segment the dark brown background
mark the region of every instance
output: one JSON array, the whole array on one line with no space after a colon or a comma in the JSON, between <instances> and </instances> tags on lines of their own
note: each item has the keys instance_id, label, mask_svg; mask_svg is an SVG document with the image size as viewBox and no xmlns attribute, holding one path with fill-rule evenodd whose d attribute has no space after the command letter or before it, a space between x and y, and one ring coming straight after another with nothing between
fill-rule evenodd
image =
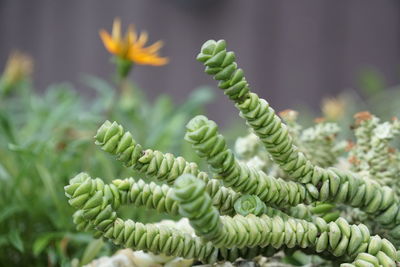
<instances>
[{"instance_id":1,"label":"dark brown background","mask_svg":"<svg viewBox=\"0 0 400 267\"><path fill-rule=\"evenodd\" d=\"M215 85L211 78L203 73L203 67L194 59L204 41L211 38L228 40L228 47L237 53L239 65L245 70L247 78L254 90L279 109L305 104L318 107L320 97L333 95L347 88L356 87L357 74L368 65L374 67L383 73L389 85L398 84L400 75L400 0L349 0L345 1L323 0L277 0L273 1L261 0L151 0L127 0L111 1L89 0L0 0L0 66L14 47L31 53L35 60L35 85L41 90L51 83L71 80L80 91L87 92L79 78L85 73L108 77L113 69L109 62L109 56L98 38L98 29L103 28L110 30L113 18L120 15L124 24L133 23L140 29L146 29L150 34L151 41L162 39L167 43L161 54L171 57L171 63L163 68L137 67L133 76L152 98L161 93L172 94L179 103L197 86L206 84ZM210 108L210 116L220 122L236 113L231 104L218 92L218 97Z\"/></svg>"}]
</instances>

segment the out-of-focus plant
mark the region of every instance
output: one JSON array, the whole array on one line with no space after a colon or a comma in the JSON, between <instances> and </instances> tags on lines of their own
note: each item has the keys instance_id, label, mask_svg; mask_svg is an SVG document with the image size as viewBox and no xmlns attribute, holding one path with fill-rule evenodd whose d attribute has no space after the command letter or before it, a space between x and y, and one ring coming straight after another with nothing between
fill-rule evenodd
<instances>
[{"instance_id":1,"label":"out-of-focus plant","mask_svg":"<svg viewBox=\"0 0 400 267\"><path fill-rule=\"evenodd\" d=\"M346 108L346 100L339 96L340 97L332 98L326 98L322 100L322 107L321 105L322 112L324 119L331 121L338 121L342 119L345 114Z\"/></svg>"},{"instance_id":2,"label":"out-of-focus plant","mask_svg":"<svg viewBox=\"0 0 400 267\"><path fill-rule=\"evenodd\" d=\"M60 85L49 89L42 97L30 92L15 92L9 97L0 99L0 203L0 261L6 265L14 264L22 266L47 264L53 266L67 262L70 256L81 252L76 249L83 246L91 240L88 236L74 233L69 220L64 216L70 212L67 206L63 205L60 187L75 166L83 167L91 161L86 158L77 156L75 151L80 151L85 154L90 148L89 140L96 121L90 114L85 112L83 102L75 92L66 85ZM99 168L107 166L99 164Z\"/></svg>"},{"instance_id":3,"label":"out-of-focus plant","mask_svg":"<svg viewBox=\"0 0 400 267\"><path fill-rule=\"evenodd\" d=\"M301 112L302 116L298 120L303 125L310 125L314 118L317 122L321 116L326 120L332 122L337 122L342 128L339 134L344 138L351 139L352 133L353 115L360 112L367 110L383 120L390 120L393 116L400 117L400 109L398 103L400 96L400 85L388 87L383 74L370 66L361 70L357 78L356 89L347 89L335 96L328 96L322 99L320 107L321 113L304 106L296 108Z\"/></svg>"},{"instance_id":4,"label":"out-of-focus plant","mask_svg":"<svg viewBox=\"0 0 400 267\"><path fill-rule=\"evenodd\" d=\"M354 114L366 110L368 110L377 116L387 120L394 116L400 116L400 109L398 104L398 100L400 96L400 86L396 86L388 87L385 81L384 75L375 69L370 67L362 70L358 76L357 84L356 86L357 90L351 89L344 90L343 92L336 96L327 97L322 100L321 106L322 116L330 121L335 121L340 123L340 125L349 126L352 122ZM306 109L299 109L305 111L310 114L316 114L312 112ZM350 131L346 131L346 136L350 137Z\"/></svg>"},{"instance_id":5,"label":"out-of-focus plant","mask_svg":"<svg viewBox=\"0 0 400 267\"><path fill-rule=\"evenodd\" d=\"M185 105L176 107L171 98L162 96L153 101L147 99L144 92L130 82L127 75L121 79L109 82L96 77L86 76L84 82L96 90L95 97L89 99L81 97L69 83L50 86L43 94L36 94L30 81L31 63L30 57L18 53L12 55L2 76L0 86L0 157L0 265L11 266L65 266L89 263L94 257L104 254L111 254L112 248L100 240L95 240L89 235L76 232L71 219L72 210L65 202L63 188L69 177L81 168L101 177L136 176L134 172L125 169L102 153L98 153L91 141L100 122L108 118L115 118L141 130L142 135L137 138L160 149L170 150L193 159L192 152L175 140L183 136L184 125L189 117L201 112L203 105L212 100L213 94L208 88L199 88L189 96ZM129 57L122 60L132 60L132 64L141 64L157 59L156 66L168 61L164 58L158 58L156 51L161 46L160 42L148 47L143 47L147 34L143 32L138 39L131 29L123 39L130 41ZM124 210L125 215L147 222L165 217L155 214L148 214L144 209ZM116 45L120 50L126 43L118 43L119 28L117 19L113 33L113 43L109 42L107 46ZM102 38L109 38L106 33L102 32ZM116 67L118 73L121 67L119 62Z\"/></svg>"},{"instance_id":6,"label":"out-of-focus plant","mask_svg":"<svg viewBox=\"0 0 400 267\"><path fill-rule=\"evenodd\" d=\"M21 84L25 82L29 82L33 71L33 62L32 58L28 55L19 51L13 51L10 55L7 61L3 72L0 78L0 95L5 95L11 92L13 88L21 87Z\"/></svg>"},{"instance_id":7,"label":"out-of-focus plant","mask_svg":"<svg viewBox=\"0 0 400 267\"><path fill-rule=\"evenodd\" d=\"M363 93L368 97L379 93L383 91L387 88L386 82L384 77L383 74L374 68L370 67L367 67L362 69L359 75L358 80L358 85Z\"/></svg>"}]
</instances>

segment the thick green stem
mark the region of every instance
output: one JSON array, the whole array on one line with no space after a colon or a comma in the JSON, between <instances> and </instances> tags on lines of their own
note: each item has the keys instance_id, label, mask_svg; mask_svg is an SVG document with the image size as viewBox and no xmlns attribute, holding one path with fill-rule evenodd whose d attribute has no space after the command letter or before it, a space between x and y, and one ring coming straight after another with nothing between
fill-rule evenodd
<instances>
[{"instance_id":1,"label":"thick green stem","mask_svg":"<svg viewBox=\"0 0 400 267\"><path fill-rule=\"evenodd\" d=\"M203 182L190 175L184 175L175 182L175 198L179 202L181 215L187 217L198 235L211 242L217 247L223 247L227 248L238 247L271 246L278 249L284 246L292 248L297 246L303 248L314 248L316 252L328 251L337 257L347 256L349 260L358 260L361 254L373 261L384 266L394 266L397 259L397 252L395 248L389 241L378 236L370 236L368 228L364 225L350 225L342 218L328 224L323 219L318 218L313 222L291 218L284 219L280 216L269 217L265 214L259 217L251 215L245 217L240 215L219 217L218 211L212 206L210 198L205 191L205 186Z\"/></svg>"},{"instance_id":2,"label":"thick green stem","mask_svg":"<svg viewBox=\"0 0 400 267\"><path fill-rule=\"evenodd\" d=\"M167 255L188 258L194 258L206 263L213 263L219 260L229 260L233 261L239 257L246 258L253 258L259 255L272 255L275 251L272 247L234 248L229 250L225 248L217 249L212 243L203 241L198 237L194 237L190 235L173 228L160 225L148 224L144 224L130 220L123 220L117 216L116 211L123 202L115 184L106 185L99 179L91 179L86 173L82 173L70 180L70 184L64 188L66 195L69 199L69 203L78 210L74 215L74 221L81 230L94 230L96 237L104 237L109 239L118 245L138 250L146 250L158 254L162 253ZM123 186L120 182L116 182L119 186Z\"/></svg>"},{"instance_id":3,"label":"thick green stem","mask_svg":"<svg viewBox=\"0 0 400 267\"><path fill-rule=\"evenodd\" d=\"M341 171L335 168L324 169L314 165L295 146L286 126L276 114L266 101L250 91L242 70L237 67L234 52L226 52L226 44L224 40L216 41L210 40L203 45L197 59L206 65L206 73L213 75L215 79L220 81L218 85L230 99L234 101L242 116L260 139L277 164L295 180L308 186L313 185L318 189L319 200L324 201L332 198L337 202L357 207L370 214L374 214L381 225L389 229L393 229L391 233L394 238L400 238L400 201L391 188L379 185L367 178L348 172Z\"/></svg>"},{"instance_id":4,"label":"thick green stem","mask_svg":"<svg viewBox=\"0 0 400 267\"><path fill-rule=\"evenodd\" d=\"M175 158L171 153L164 154L159 151L154 151L150 149L143 150L140 144L135 141L130 133L124 131L123 127L115 122L113 123L106 121L99 129L95 137L97 144L104 150L116 156L118 160L122 162L128 167L161 181L165 181L171 184L182 174L191 174L196 176L197 178L206 182L207 192L212 196L213 204L219 207L223 210L222 214L231 214L235 211L233 207L235 200L241 196L232 190L221 185L220 181L209 178L207 173L199 171L197 164L188 162L182 157Z\"/></svg>"},{"instance_id":5,"label":"thick green stem","mask_svg":"<svg viewBox=\"0 0 400 267\"><path fill-rule=\"evenodd\" d=\"M222 180L225 186L230 187L239 193L255 195L267 204L271 204L283 207L288 205L295 206L301 203L310 203L316 200L319 196L317 188L311 185L307 187L301 184L266 175L264 172L255 169L239 162L235 157L232 151L227 148L224 137L218 133L218 127L216 123L208 119L204 116L197 116L190 121L187 125L187 132L185 136L185 140L192 144L193 148L200 157L205 158L218 179Z\"/></svg>"}]
</instances>

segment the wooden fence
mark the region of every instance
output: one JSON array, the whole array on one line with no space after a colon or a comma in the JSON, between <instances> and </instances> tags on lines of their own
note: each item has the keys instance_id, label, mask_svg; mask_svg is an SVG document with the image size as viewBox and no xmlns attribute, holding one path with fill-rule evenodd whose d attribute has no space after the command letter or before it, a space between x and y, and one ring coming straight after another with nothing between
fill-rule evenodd
<instances>
[{"instance_id":1,"label":"wooden fence","mask_svg":"<svg viewBox=\"0 0 400 267\"><path fill-rule=\"evenodd\" d=\"M93 74L108 77L112 70L109 58L98 37L98 28L110 29L114 17L120 16L125 24L134 23L138 29L147 29L152 41L162 39L167 43L161 54L170 56L171 62L168 66L160 68L148 67L137 67L133 76L151 97L163 93L173 94L177 101L182 101L194 87L205 84L216 85L203 71L203 67L194 58L204 40L224 38L228 41L229 49L236 51L239 64L245 71L253 90L269 100L278 110L300 104L309 104L316 108L321 97L334 95L344 89L357 86L357 76L363 68L370 66L382 72L389 85L398 84L400 75L400 0L349 0L345 1L323 0L176 0L126 0L110 1L88 0L0 0L0 67L4 62L8 54L14 47L31 53L35 60L35 75L37 88L41 89L54 82L70 80L85 93L89 90L79 81L83 73ZM236 113L231 104L218 93L219 97L210 108L210 116L220 122Z\"/></svg>"}]
</instances>

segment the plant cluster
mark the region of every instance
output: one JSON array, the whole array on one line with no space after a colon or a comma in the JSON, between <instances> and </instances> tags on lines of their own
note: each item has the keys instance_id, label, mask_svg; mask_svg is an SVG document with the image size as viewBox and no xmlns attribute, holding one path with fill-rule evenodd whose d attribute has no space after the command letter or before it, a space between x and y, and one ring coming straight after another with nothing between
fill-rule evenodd
<instances>
[{"instance_id":1,"label":"plant cluster","mask_svg":"<svg viewBox=\"0 0 400 267\"><path fill-rule=\"evenodd\" d=\"M73 218L79 230L91 231L96 237L103 237L125 247L185 258L193 258L204 263L213 263L219 261L233 261L239 258L253 258L258 255L270 256L279 251L289 256L297 251L308 254L317 254L326 261L346 267L355 266L395 266L399 259L397 250L400 228L400 200L395 189L386 185L397 179L398 152L390 146L390 141L398 132L399 122L381 123L370 114L358 114L356 118L356 143L351 145L336 140L339 129L335 123L321 120L314 126L304 130L297 124L295 111L287 111L281 114L285 124L267 102L251 91L242 69L237 67L235 53L226 51L226 42L209 40L203 45L197 59L206 66L205 72L213 76L224 93L233 102L252 132L250 136L236 143L237 156L228 148L224 137L219 133L217 124L204 116L196 116L186 126L185 140L191 145L198 156L206 161L209 167L209 172L200 171L197 164L172 154L145 148L127 131L119 123L106 121L98 130L95 136L96 144L130 169L142 175L144 180L130 178L113 180L109 185L99 178L92 178L88 173L81 173L71 179L65 191L71 205L76 209ZM188 219L195 232L194 236L167 226L143 223L122 218L117 212L120 207L128 204L173 215L179 215ZM350 151L350 165L343 166L339 159L346 149ZM161 183L147 182L148 177Z\"/></svg>"}]
</instances>

